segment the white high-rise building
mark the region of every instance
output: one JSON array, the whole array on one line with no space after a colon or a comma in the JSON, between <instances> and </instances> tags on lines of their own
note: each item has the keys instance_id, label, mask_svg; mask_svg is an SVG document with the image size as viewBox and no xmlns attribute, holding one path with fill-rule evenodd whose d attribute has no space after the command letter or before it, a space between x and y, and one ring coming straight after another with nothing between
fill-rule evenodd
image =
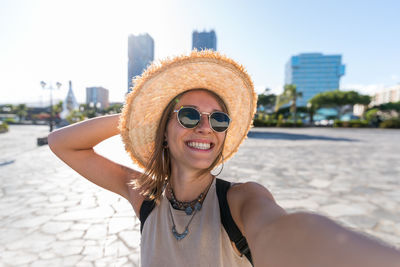
<instances>
[{"instance_id":1,"label":"white high-rise building","mask_svg":"<svg viewBox=\"0 0 400 267\"><path fill-rule=\"evenodd\" d=\"M374 96L372 101L370 105L373 106L391 102L396 102L400 101L400 84L393 86L386 88L385 88L381 91L376 93Z\"/></svg>"},{"instance_id":2,"label":"white high-rise building","mask_svg":"<svg viewBox=\"0 0 400 267\"><path fill-rule=\"evenodd\" d=\"M86 90L86 104L93 107L100 109L104 109L108 107L109 105L109 90L106 89L102 87L87 87Z\"/></svg>"}]
</instances>

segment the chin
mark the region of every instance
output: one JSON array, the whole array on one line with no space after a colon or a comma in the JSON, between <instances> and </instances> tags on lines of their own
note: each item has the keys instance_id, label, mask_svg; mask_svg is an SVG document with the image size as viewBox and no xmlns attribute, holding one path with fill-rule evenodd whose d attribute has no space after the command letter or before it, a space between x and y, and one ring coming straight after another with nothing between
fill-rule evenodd
<instances>
[{"instance_id":1,"label":"chin","mask_svg":"<svg viewBox=\"0 0 400 267\"><path fill-rule=\"evenodd\" d=\"M205 170L203 169L208 169L214 161L197 161L196 164L193 164L193 168L196 169Z\"/></svg>"}]
</instances>

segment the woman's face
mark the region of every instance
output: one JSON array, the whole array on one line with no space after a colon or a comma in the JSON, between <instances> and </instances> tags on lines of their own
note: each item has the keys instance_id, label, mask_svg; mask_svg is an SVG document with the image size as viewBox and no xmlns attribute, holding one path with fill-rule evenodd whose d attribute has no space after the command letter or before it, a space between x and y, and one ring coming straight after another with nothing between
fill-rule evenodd
<instances>
[{"instance_id":1,"label":"woman's face","mask_svg":"<svg viewBox=\"0 0 400 267\"><path fill-rule=\"evenodd\" d=\"M211 129L207 115L202 115L200 123L195 128L191 129L184 128L178 121L176 113L173 113L171 118L168 123L165 135L170 153L172 166L183 167L199 170L208 168L214 161L220 152L225 136L225 132L222 133L216 132ZM214 111L223 111L218 102L213 95L206 91L202 90L189 91L183 95L175 106L174 110L178 109L182 106L190 106L195 107L198 111L210 113Z\"/></svg>"}]
</instances>

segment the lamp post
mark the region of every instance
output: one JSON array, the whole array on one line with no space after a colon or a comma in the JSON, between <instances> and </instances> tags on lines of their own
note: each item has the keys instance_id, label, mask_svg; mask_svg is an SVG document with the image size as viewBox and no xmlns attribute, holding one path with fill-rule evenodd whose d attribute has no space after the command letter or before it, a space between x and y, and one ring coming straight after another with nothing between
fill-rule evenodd
<instances>
[{"instance_id":1,"label":"lamp post","mask_svg":"<svg viewBox=\"0 0 400 267\"><path fill-rule=\"evenodd\" d=\"M53 128L53 101L52 92L54 88L53 87L51 84L47 87L46 86L46 82L42 81L40 83L43 89L48 89L50 92L50 110L49 127L49 131L52 132ZM62 84L59 82L58 83L57 81L56 86L58 90L60 88Z\"/></svg>"}]
</instances>

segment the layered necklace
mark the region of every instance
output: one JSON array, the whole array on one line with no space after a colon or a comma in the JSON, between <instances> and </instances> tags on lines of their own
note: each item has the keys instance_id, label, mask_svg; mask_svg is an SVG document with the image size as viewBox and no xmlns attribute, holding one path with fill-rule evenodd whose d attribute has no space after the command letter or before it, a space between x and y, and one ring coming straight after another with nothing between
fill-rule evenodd
<instances>
[{"instance_id":1,"label":"layered necklace","mask_svg":"<svg viewBox=\"0 0 400 267\"><path fill-rule=\"evenodd\" d=\"M169 208L173 226L172 227L171 231L174 236L178 241L181 240L186 237L189 232L189 226L197 212L201 210L202 206L202 204L209 189L212 183L212 181L210 184L195 200L187 202L182 202L177 200L174 193L171 185L168 186L168 190L171 197L170 202ZM186 226L184 232L180 233L176 230L176 227L171 208L171 206L171 204L173 208L180 210L184 210L187 215L192 215L192 216Z\"/></svg>"},{"instance_id":2,"label":"layered necklace","mask_svg":"<svg viewBox=\"0 0 400 267\"><path fill-rule=\"evenodd\" d=\"M205 191L200 194L197 198L191 201L187 202L182 202L177 200L173 191L172 186L169 186L168 189L170 196L171 197L170 202L173 208L179 210L184 210L187 216L188 215L192 215L193 212L201 209L204 198L208 189L208 186Z\"/></svg>"}]
</instances>

